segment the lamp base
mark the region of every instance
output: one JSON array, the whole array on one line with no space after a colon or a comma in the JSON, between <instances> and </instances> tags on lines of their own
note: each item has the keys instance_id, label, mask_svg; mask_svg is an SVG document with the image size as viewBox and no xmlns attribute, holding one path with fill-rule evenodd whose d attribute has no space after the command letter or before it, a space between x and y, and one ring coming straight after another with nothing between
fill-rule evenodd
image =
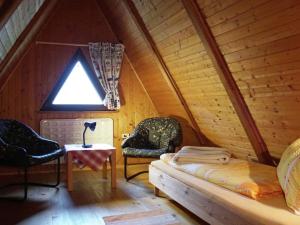
<instances>
[{"instance_id":1,"label":"lamp base","mask_svg":"<svg viewBox=\"0 0 300 225\"><path fill-rule=\"evenodd\" d=\"M84 148L90 148L94 145L90 144L86 144L81 146Z\"/></svg>"}]
</instances>

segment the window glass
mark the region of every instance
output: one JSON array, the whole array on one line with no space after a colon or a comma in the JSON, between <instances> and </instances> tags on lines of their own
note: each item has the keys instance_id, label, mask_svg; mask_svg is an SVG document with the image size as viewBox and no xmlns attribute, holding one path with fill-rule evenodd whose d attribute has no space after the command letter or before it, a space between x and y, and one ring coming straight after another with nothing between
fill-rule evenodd
<instances>
[{"instance_id":1,"label":"window glass","mask_svg":"<svg viewBox=\"0 0 300 225\"><path fill-rule=\"evenodd\" d=\"M57 105L79 104L84 105L99 105L104 104L94 86L88 76L81 63L78 60L77 62L71 71L68 77L53 100L52 104Z\"/></svg>"}]
</instances>

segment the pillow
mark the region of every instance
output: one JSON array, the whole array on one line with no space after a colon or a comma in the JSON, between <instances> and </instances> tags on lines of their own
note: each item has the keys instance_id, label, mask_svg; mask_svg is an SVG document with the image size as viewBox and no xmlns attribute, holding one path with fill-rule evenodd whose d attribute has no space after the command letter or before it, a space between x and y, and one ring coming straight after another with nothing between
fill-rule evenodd
<instances>
[{"instance_id":1,"label":"pillow","mask_svg":"<svg viewBox=\"0 0 300 225\"><path fill-rule=\"evenodd\" d=\"M286 202L289 208L293 210L295 214L300 215L300 137L290 145L285 151L282 156L279 164L277 168L277 175L281 186L285 194Z\"/></svg>"}]
</instances>

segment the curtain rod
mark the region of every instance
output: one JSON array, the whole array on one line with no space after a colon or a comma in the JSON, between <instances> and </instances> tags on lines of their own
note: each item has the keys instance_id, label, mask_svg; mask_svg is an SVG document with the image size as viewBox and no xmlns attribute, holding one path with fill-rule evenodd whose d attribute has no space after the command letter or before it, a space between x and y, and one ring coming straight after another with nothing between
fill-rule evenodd
<instances>
[{"instance_id":1,"label":"curtain rod","mask_svg":"<svg viewBox=\"0 0 300 225\"><path fill-rule=\"evenodd\" d=\"M38 41L37 41L36 40L36 44L49 45L65 46L69 46L84 47L88 47L88 44L71 43L55 42Z\"/></svg>"}]
</instances>

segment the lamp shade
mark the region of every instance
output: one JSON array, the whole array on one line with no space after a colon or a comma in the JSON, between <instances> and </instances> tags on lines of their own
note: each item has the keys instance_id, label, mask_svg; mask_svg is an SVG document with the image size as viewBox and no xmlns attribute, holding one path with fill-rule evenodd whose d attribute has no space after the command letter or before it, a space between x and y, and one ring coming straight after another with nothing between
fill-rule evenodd
<instances>
[{"instance_id":1,"label":"lamp shade","mask_svg":"<svg viewBox=\"0 0 300 225\"><path fill-rule=\"evenodd\" d=\"M83 134L83 143L82 147L85 148L90 148L93 146L90 144L86 144L85 141L85 134L88 127L91 131L94 131L96 127L96 122L85 122L84 125L85 128Z\"/></svg>"},{"instance_id":2,"label":"lamp shade","mask_svg":"<svg viewBox=\"0 0 300 225\"><path fill-rule=\"evenodd\" d=\"M85 122L84 125L86 128L89 127L91 131L94 131L96 127L96 122Z\"/></svg>"}]
</instances>

